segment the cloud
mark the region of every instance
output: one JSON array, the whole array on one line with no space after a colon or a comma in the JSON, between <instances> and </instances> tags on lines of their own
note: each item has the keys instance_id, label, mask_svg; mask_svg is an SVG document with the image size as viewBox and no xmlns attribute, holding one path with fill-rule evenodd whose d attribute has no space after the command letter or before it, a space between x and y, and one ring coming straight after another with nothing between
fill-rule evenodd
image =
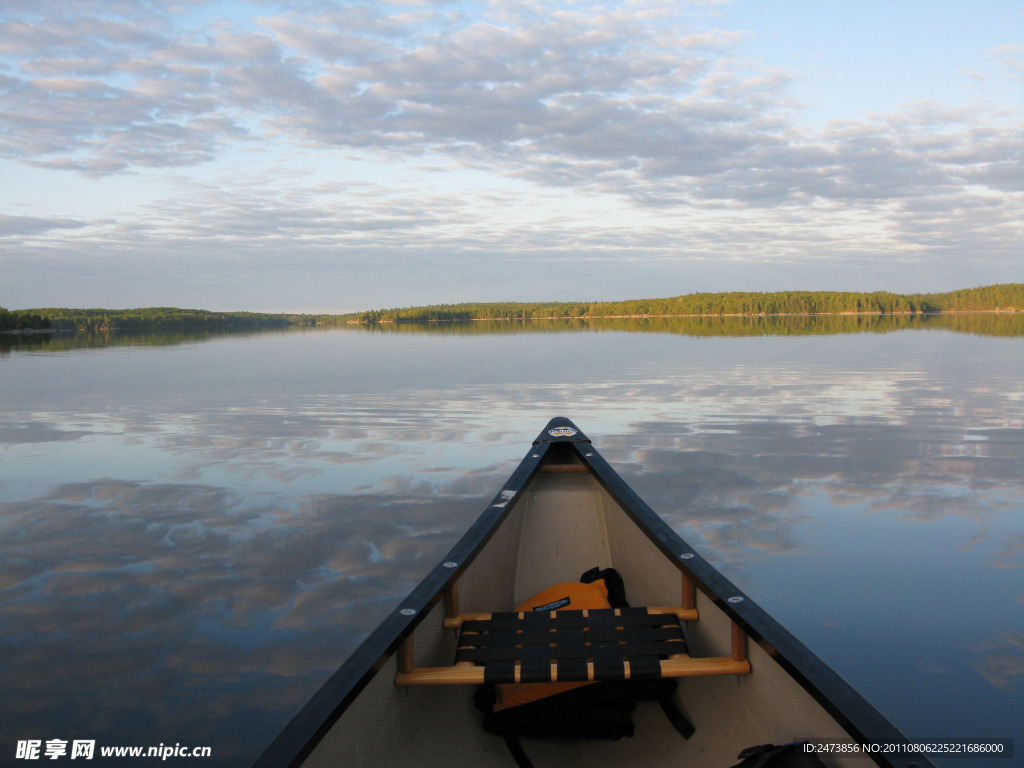
<instances>
[{"instance_id":1,"label":"cloud","mask_svg":"<svg viewBox=\"0 0 1024 768\"><path fill-rule=\"evenodd\" d=\"M14 236L19 237L29 235L36 235L54 230L77 229L87 226L86 222L63 219L48 219L35 217L0 215L0 238Z\"/></svg>"},{"instance_id":2,"label":"cloud","mask_svg":"<svg viewBox=\"0 0 1024 768\"><path fill-rule=\"evenodd\" d=\"M992 50L992 55L996 57L997 63L1007 70L1013 78L1019 80L1024 79L1024 45L1016 44L1008 44L1010 45L999 46Z\"/></svg>"},{"instance_id":3,"label":"cloud","mask_svg":"<svg viewBox=\"0 0 1024 768\"><path fill-rule=\"evenodd\" d=\"M306 145L405 155L440 154L456 165L487 168L548 186L581 186L664 204L727 200L753 206L775 206L805 198L891 200L982 183L1020 190L1019 133L977 108L952 115L923 107L815 133L797 129L791 118L799 106L786 91L794 76L735 56L744 35L727 31L688 32L679 18L638 14L632 8L561 10L537 17L528 6L511 5L488 16L467 18L444 8L390 14L386 6L334 9L312 15L286 12L259 18L255 29L220 23L172 33L168 18L141 32L125 19L95 18L86 13L57 21L26 11L3 26L4 51L21 57L13 75L6 78L5 153L12 157L103 176L145 166L197 164L218 157L227 141L279 137ZM988 136L975 135L981 123L989 126ZM1013 45L996 53L1015 56Z\"/></svg>"}]
</instances>

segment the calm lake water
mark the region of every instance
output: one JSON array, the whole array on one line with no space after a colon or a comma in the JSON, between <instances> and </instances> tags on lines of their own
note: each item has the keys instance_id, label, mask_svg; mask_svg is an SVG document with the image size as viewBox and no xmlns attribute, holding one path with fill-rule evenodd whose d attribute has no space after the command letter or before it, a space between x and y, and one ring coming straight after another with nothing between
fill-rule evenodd
<instances>
[{"instance_id":1,"label":"calm lake water","mask_svg":"<svg viewBox=\"0 0 1024 768\"><path fill-rule=\"evenodd\" d=\"M326 330L232 336L63 337L4 341L0 353L0 765L14 764L18 740L94 740L97 746L210 745L206 766L246 766L370 631L471 524L552 415L572 417L623 476L677 531L850 682L911 738L1016 738L1016 758L981 761L991 768L1024 763L1024 318L981 316L930 323L803 319L701 323L648 322Z\"/></svg>"}]
</instances>

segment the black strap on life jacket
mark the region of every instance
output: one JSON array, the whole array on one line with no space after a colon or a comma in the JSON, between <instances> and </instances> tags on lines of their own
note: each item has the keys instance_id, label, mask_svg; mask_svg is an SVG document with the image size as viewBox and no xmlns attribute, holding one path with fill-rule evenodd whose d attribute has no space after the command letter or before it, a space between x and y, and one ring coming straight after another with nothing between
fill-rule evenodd
<instances>
[{"instance_id":1,"label":"black strap on life jacket","mask_svg":"<svg viewBox=\"0 0 1024 768\"><path fill-rule=\"evenodd\" d=\"M601 569L595 567L585 572L578 580L583 583L592 583L598 580L603 579L608 590L608 602L612 608L621 608L630 607L626 599L624 581L616 569L611 568Z\"/></svg>"}]
</instances>

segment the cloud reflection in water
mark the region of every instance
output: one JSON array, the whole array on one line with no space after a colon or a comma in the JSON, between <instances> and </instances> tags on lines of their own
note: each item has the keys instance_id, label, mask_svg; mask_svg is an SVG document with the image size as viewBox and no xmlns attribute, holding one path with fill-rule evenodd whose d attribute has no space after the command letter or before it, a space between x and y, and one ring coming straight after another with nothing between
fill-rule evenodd
<instances>
[{"instance_id":1,"label":"cloud reflection in water","mask_svg":"<svg viewBox=\"0 0 1024 768\"><path fill-rule=\"evenodd\" d=\"M473 338L324 334L60 357L61 380L53 380L48 357L6 359L4 374L26 395L0 415L0 446L6 471L0 491L0 623L0 687L6 694L0 746L25 738L95 738L103 744L186 743L212 745L217 765L246 765L318 686L469 526L550 415L570 415L652 507L912 734L964 736L939 708L921 706L954 690L981 723L1020 709L1019 648L1024 591L1019 585L1024 422L1011 342L907 334L847 339L701 339L608 333ZM981 344L992 360L971 372L945 362ZM900 686L879 657L921 672ZM947 645L918 652L921 636L943 636ZM965 619L948 627L950 600Z\"/></svg>"},{"instance_id":2,"label":"cloud reflection in water","mask_svg":"<svg viewBox=\"0 0 1024 768\"><path fill-rule=\"evenodd\" d=\"M214 744L220 760L248 753L280 724L283 714L298 706L454 542L481 507L481 499L450 494L370 495L293 498L285 511L268 499L264 507L249 506L223 488L183 484L150 485L106 479L59 486L43 499L0 505L0 513L15 534L7 537L6 557L0 570L0 619L6 627L0 685L18 710L4 718L2 739L75 734L105 739L104 743L136 743L144 733L156 741L175 739Z\"/></svg>"}]
</instances>

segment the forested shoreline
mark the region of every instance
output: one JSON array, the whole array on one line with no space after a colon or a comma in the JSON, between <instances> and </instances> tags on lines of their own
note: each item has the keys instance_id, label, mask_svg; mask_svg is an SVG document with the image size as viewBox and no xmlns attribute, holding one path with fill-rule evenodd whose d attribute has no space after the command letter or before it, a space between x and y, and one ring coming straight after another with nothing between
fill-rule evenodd
<instances>
[{"instance_id":1,"label":"forested shoreline","mask_svg":"<svg viewBox=\"0 0 1024 768\"><path fill-rule=\"evenodd\" d=\"M1024 311L1024 284L1003 284L934 294L913 294L811 291L700 293L661 299L647 299L616 302L508 303L491 303L440 305L371 311L330 317L336 322L375 323L404 323L581 318L702 316L750 316L844 314L904 314L954 312Z\"/></svg>"},{"instance_id":2,"label":"forested shoreline","mask_svg":"<svg viewBox=\"0 0 1024 768\"><path fill-rule=\"evenodd\" d=\"M99 309L39 308L10 314L23 314L30 313L48 323L47 327L60 331L82 331L101 332L114 330L131 331L174 328L182 329L233 330L285 328L295 325L315 325L314 316L248 312L217 312L204 310L163 307L149 308L117 309ZM5 310L0 309L0 317Z\"/></svg>"},{"instance_id":3,"label":"forested shoreline","mask_svg":"<svg viewBox=\"0 0 1024 768\"><path fill-rule=\"evenodd\" d=\"M1024 283L986 286L942 293L914 294L812 291L699 293L668 298L605 302L504 302L448 304L375 310L343 314L302 314L210 311L178 308L94 309L49 308L9 311L0 307L0 331L35 329L78 331L142 330L157 328L256 330L300 326L337 326L355 324L460 322L557 319L819 315L870 315L1024 311Z\"/></svg>"},{"instance_id":4,"label":"forested shoreline","mask_svg":"<svg viewBox=\"0 0 1024 768\"><path fill-rule=\"evenodd\" d=\"M0 332L51 331L51 323L48 317L31 310L21 311L10 311L0 306Z\"/></svg>"}]
</instances>

